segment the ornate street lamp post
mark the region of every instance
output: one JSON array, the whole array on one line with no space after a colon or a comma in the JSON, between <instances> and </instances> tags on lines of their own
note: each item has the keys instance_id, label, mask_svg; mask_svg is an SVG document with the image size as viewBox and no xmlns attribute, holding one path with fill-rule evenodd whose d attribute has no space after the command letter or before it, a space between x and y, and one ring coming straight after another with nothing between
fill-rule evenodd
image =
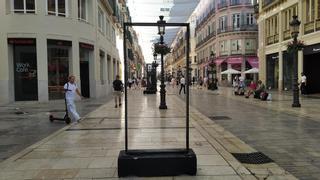
<instances>
[{"instance_id":1,"label":"ornate street lamp post","mask_svg":"<svg viewBox=\"0 0 320 180\"><path fill-rule=\"evenodd\" d=\"M298 50L297 45L298 42L297 39L299 32L299 27L301 22L298 20L298 16L294 15L293 18L293 19L290 23L291 37L292 35L293 41L293 45L294 47L292 52L293 54L293 102L292 107L301 107L301 105L299 101L299 96L298 77L298 61L297 54Z\"/></svg>"},{"instance_id":2,"label":"ornate street lamp post","mask_svg":"<svg viewBox=\"0 0 320 180\"><path fill-rule=\"evenodd\" d=\"M211 50L210 57L210 61L211 59L210 66L211 79L210 81L211 83L209 85L209 89L214 90L215 90L215 87L214 83L216 76L215 77L216 71L214 62L215 58L215 53L212 51Z\"/></svg>"},{"instance_id":3,"label":"ornate street lamp post","mask_svg":"<svg viewBox=\"0 0 320 180\"><path fill-rule=\"evenodd\" d=\"M164 66L163 57L163 53L161 53L161 77L160 94L160 104L159 109L167 109L166 100L166 92L165 87L166 87L164 83ZM159 16L160 20L158 22L157 20L158 28L158 33L160 36L160 45L162 45L164 44L164 40L163 36L165 33L165 27L166 21L163 20L164 16Z\"/></svg>"}]
</instances>

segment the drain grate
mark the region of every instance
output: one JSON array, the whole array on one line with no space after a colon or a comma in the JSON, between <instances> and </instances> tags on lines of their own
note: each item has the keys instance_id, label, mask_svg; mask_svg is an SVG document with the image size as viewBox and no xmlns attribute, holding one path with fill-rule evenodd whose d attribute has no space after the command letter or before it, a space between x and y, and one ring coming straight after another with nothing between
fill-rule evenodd
<instances>
[{"instance_id":1,"label":"drain grate","mask_svg":"<svg viewBox=\"0 0 320 180\"><path fill-rule=\"evenodd\" d=\"M209 118L212 120L230 120L233 119L227 116L210 116Z\"/></svg>"},{"instance_id":2,"label":"drain grate","mask_svg":"<svg viewBox=\"0 0 320 180\"><path fill-rule=\"evenodd\" d=\"M256 152L252 153L231 153L236 159L242 163L249 164L262 164L274 162L274 161L264 154L260 152Z\"/></svg>"}]
</instances>

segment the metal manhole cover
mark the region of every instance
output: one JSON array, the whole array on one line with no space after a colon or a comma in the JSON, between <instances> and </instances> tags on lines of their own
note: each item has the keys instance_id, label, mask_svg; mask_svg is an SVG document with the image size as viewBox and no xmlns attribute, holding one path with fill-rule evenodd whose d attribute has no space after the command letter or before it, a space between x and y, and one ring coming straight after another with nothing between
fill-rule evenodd
<instances>
[{"instance_id":1,"label":"metal manhole cover","mask_svg":"<svg viewBox=\"0 0 320 180\"><path fill-rule=\"evenodd\" d=\"M231 118L227 116L210 116L209 118L212 120L231 120Z\"/></svg>"},{"instance_id":2,"label":"metal manhole cover","mask_svg":"<svg viewBox=\"0 0 320 180\"><path fill-rule=\"evenodd\" d=\"M274 162L274 161L264 154L260 152L255 152L253 153L231 153L239 162L247 164L262 164Z\"/></svg>"}]
</instances>

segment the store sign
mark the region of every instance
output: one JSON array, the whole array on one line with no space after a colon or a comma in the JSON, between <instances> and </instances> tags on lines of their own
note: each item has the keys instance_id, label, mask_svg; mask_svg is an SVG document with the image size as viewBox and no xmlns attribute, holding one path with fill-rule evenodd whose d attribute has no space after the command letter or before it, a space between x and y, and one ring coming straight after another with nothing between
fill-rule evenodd
<instances>
[{"instance_id":1,"label":"store sign","mask_svg":"<svg viewBox=\"0 0 320 180\"><path fill-rule=\"evenodd\" d=\"M19 73L28 73L29 72L30 64L28 63L16 63L16 72Z\"/></svg>"},{"instance_id":2,"label":"store sign","mask_svg":"<svg viewBox=\"0 0 320 180\"><path fill-rule=\"evenodd\" d=\"M82 48L90 50L94 50L94 46L90 44L85 43L81 43L80 41L79 45L81 49Z\"/></svg>"},{"instance_id":3,"label":"store sign","mask_svg":"<svg viewBox=\"0 0 320 180\"><path fill-rule=\"evenodd\" d=\"M318 44L314 45L308 46L303 49L304 54L306 55L320 53L320 44Z\"/></svg>"},{"instance_id":4,"label":"store sign","mask_svg":"<svg viewBox=\"0 0 320 180\"><path fill-rule=\"evenodd\" d=\"M67 41L59 40L48 39L47 41L48 45L64 46L72 46L72 42L71 41Z\"/></svg>"},{"instance_id":5,"label":"store sign","mask_svg":"<svg viewBox=\"0 0 320 180\"><path fill-rule=\"evenodd\" d=\"M35 39L25 38L8 38L8 44L21 45L34 45L36 41Z\"/></svg>"}]
</instances>

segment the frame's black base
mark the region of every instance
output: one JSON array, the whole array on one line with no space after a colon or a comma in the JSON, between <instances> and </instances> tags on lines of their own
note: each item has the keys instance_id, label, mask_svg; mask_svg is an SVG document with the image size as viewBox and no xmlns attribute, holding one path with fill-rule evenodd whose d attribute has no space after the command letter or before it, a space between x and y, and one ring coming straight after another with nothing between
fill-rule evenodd
<instances>
[{"instance_id":1,"label":"frame's black base","mask_svg":"<svg viewBox=\"0 0 320 180\"><path fill-rule=\"evenodd\" d=\"M197 162L196 155L192 149L187 150L185 149L162 149L158 150L136 150L120 151L118 159L118 177L135 176L145 177L168 176L175 176L184 174L191 175L196 175L197 169Z\"/></svg>"},{"instance_id":2,"label":"frame's black base","mask_svg":"<svg viewBox=\"0 0 320 180\"><path fill-rule=\"evenodd\" d=\"M156 94L157 90L145 90L144 89L143 94Z\"/></svg>"}]
</instances>

